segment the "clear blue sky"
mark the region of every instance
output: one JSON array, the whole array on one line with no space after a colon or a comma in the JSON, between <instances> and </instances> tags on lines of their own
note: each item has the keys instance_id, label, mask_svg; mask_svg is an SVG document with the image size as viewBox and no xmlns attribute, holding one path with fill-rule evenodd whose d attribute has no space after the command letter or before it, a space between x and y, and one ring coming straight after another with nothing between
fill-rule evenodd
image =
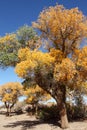
<instances>
[{"instance_id":1,"label":"clear blue sky","mask_svg":"<svg viewBox=\"0 0 87 130\"><path fill-rule=\"evenodd\" d=\"M77 7L87 16L87 0L0 0L0 36L2 36L6 33L8 33L15 32L19 27L24 25L25 24L31 25L32 22L37 20L39 14L43 9L44 8L50 6L54 6L56 3L64 5L66 8L70 8ZM8 68L10 69L4 70L4 71L0 69L0 85L3 84L7 82L14 81L20 81L21 83L21 78L20 80L14 72L12 68Z\"/></svg>"}]
</instances>

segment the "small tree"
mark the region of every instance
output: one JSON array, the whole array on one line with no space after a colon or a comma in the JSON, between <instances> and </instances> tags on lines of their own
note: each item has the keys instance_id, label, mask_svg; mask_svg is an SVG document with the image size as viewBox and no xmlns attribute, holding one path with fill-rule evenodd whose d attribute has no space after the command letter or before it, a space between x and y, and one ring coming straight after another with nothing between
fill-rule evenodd
<instances>
[{"instance_id":1,"label":"small tree","mask_svg":"<svg viewBox=\"0 0 87 130\"><path fill-rule=\"evenodd\" d=\"M33 108L34 106L36 110L35 109L36 113L36 117L37 116L38 108L38 103L41 101L48 101L46 100L51 99L51 95L47 94L47 92L45 91L37 85L35 86L32 87L32 86L28 88L26 88L25 93L25 94L27 97L28 98L24 101L27 102L25 103L32 104Z\"/></svg>"},{"instance_id":2,"label":"small tree","mask_svg":"<svg viewBox=\"0 0 87 130\"><path fill-rule=\"evenodd\" d=\"M7 114L8 116L11 112L11 108L14 106L18 99L18 97L22 95L23 93L23 88L21 84L17 82L8 82L10 83L6 83L6 84L1 86L0 89L0 98L3 103L4 101L5 106L7 110Z\"/></svg>"}]
</instances>

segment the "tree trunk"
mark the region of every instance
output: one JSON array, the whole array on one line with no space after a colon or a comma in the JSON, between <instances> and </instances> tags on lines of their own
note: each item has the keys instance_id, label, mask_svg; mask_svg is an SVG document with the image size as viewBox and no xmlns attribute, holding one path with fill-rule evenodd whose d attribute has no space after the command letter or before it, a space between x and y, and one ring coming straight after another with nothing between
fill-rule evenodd
<instances>
[{"instance_id":1,"label":"tree trunk","mask_svg":"<svg viewBox=\"0 0 87 130\"><path fill-rule=\"evenodd\" d=\"M64 103L63 102L60 106L60 114L59 112L61 121L61 127L64 129L69 127L68 120L67 116L66 107Z\"/></svg>"},{"instance_id":2,"label":"tree trunk","mask_svg":"<svg viewBox=\"0 0 87 130\"><path fill-rule=\"evenodd\" d=\"M58 108L60 112L61 126L63 128L68 128L69 124L68 126L68 120L66 110L66 104L65 106L66 102L66 86L58 82L54 82L53 75L49 78L51 79L50 81L48 77L48 80L47 78L43 78L42 73L41 75L40 71L37 71L35 77L36 83L43 89L48 93L56 100L58 107Z\"/></svg>"},{"instance_id":3,"label":"tree trunk","mask_svg":"<svg viewBox=\"0 0 87 130\"><path fill-rule=\"evenodd\" d=\"M9 107L10 111L10 115L11 114L11 110L15 103L14 103Z\"/></svg>"},{"instance_id":4,"label":"tree trunk","mask_svg":"<svg viewBox=\"0 0 87 130\"><path fill-rule=\"evenodd\" d=\"M7 111L6 116L9 116L9 108L7 108Z\"/></svg>"},{"instance_id":5,"label":"tree trunk","mask_svg":"<svg viewBox=\"0 0 87 130\"><path fill-rule=\"evenodd\" d=\"M66 109L66 88L63 84L63 86L60 86L58 91L57 94L57 98L56 102L57 100L57 106L58 104L59 111L61 122L61 126L64 130L65 129L69 127L67 114Z\"/></svg>"},{"instance_id":6,"label":"tree trunk","mask_svg":"<svg viewBox=\"0 0 87 130\"><path fill-rule=\"evenodd\" d=\"M35 111L37 112L35 113L37 117L38 113L38 103L36 103L36 109L35 107L36 110Z\"/></svg>"},{"instance_id":7,"label":"tree trunk","mask_svg":"<svg viewBox=\"0 0 87 130\"><path fill-rule=\"evenodd\" d=\"M8 105L5 101L5 106L7 110L6 116L9 116L9 103Z\"/></svg>"}]
</instances>

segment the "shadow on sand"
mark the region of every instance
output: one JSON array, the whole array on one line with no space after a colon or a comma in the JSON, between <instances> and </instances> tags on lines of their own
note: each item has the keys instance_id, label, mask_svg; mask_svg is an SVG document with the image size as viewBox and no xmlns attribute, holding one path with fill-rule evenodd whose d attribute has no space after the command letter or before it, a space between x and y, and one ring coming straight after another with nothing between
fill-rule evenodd
<instances>
[{"instance_id":1,"label":"shadow on sand","mask_svg":"<svg viewBox=\"0 0 87 130\"><path fill-rule=\"evenodd\" d=\"M11 123L7 124L9 125L4 125L5 128L14 128L20 126L21 126L21 130L26 130L30 128L33 128L38 125L43 124L50 124L51 126L58 127L59 126L60 128L60 123L59 123L56 121L51 120L49 121L36 120L32 121L26 120L22 120L24 121L19 121Z\"/></svg>"}]
</instances>

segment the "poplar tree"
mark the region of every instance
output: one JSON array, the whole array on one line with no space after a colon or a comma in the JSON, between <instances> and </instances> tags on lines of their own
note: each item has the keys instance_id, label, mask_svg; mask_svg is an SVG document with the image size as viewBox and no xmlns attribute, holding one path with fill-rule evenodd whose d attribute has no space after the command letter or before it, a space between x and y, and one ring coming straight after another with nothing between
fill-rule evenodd
<instances>
[{"instance_id":1,"label":"poplar tree","mask_svg":"<svg viewBox=\"0 0 87 130\"><path fill-rule=\"evenodd\" d=\"M18 75L19 76L25 79L29 77L33 79L38 85L48 93L56 100L59 111L60 111L61 125L62 128L67 128L68 126L68 122L66 110L66 89L69 88L73 90L74 89L79 89L82 83L87 81L87 45L82 48L80 48L80 43L81 45L83 38L84 40L87 36L87 22L86 18L81 11L78 10L78 8L69 9L65 9L64 7L60 5L56 5L56 6L45 9L41 12L39 16L37 21L33 23L33 27L39 30L40 37L42 41L42 45L40 43L42 50L37 49L32 50L27 47L19 50L18 55L20 61L17 65L15 70ZM45 53L42 51L43 50L45 50Z\"/></svg>"}]
</instances>

